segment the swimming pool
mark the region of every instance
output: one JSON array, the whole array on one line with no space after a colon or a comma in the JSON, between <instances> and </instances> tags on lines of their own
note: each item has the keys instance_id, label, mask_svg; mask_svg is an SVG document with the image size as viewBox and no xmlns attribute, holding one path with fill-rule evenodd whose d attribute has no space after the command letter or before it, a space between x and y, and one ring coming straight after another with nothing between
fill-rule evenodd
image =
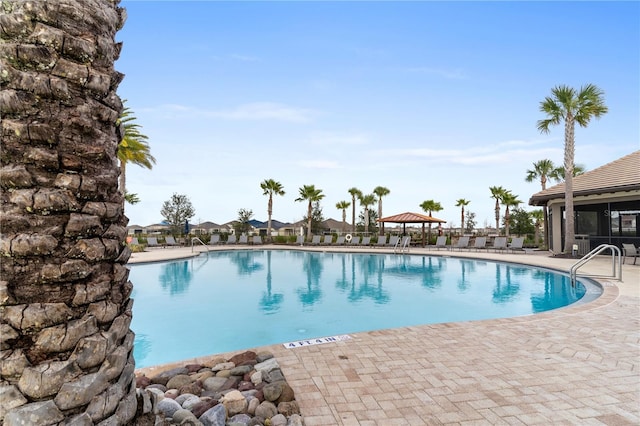
<instances>
[{"instance_id":1,"label":"swimming pool","mask_svg":"<svg viewBox=\"0 0 640 426\"><path fill-rule=\"evenodd\" d=\"M137 368L167 363L195 357L305 339L422 324L501 318L528 315L565 306L583 298L585 287L580 283L572 288L568 276L554 271L515 264L439 256L319 252L288 250L235 250L211 252L193 259L131 266L130 279L133 283L134 315L131 327L136 334L134 353Z\"/></svg>"}]
</instances>

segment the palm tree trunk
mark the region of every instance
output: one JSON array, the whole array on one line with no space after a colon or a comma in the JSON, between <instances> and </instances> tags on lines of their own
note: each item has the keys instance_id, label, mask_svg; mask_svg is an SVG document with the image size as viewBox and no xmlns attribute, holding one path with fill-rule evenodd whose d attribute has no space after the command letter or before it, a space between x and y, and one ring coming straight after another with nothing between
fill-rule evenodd
<instances>
[{"instance_id":1,"label":"palm tree trunk","mask_svg":"<svg viewBox=\"0 0 640 426\"><path fill-rule=\"evenodd\" d=\"M461 235L464 235L464 206L462 206L461 209Z\"/></svg>"},{"instance_id":2,"label":"palm tree trunk","mask_svg":"<svg viewBox=\"0 0 640 426\"><path fill-rule=\"evenodd\" d=\"M500 208L498 200L496 198L495 211L496 227L496 231L499 236L500 234L499 219L500 213Z\"/></svg>"},{"instance_id":3,"label":"palm tree trunk","mask_svg":"<svg viewBox=\"0 0 640 426\"><path fill-rule=\"evenodd\" d=\"M352 197L352 234L355 234L356 226L356 220L355 222L356 213L355 215L356 209L356 205L355 203L356 199L355 195L353 196Z\"/></svg>"},{"instance_id":4,"label":"palm tree trunk","mask_svg":"<svg viewBox=\"0 0 640 426\"><path fill-rule=\"evenodd\" d=\"M313 202L309 201L308 208L308 221L307 238L310 240L312 237L312 203Z\"/></svg>"},{"instance_id":5,"label":"palm tree trunk","mask_svg":"<svg viewBox=\"0 0 640 426\"><path fill-rule=\"evenodd\" d=\"M573 245L575 241L574 208L573 191L574 151L574 118L570 113L567 117L565 125L565 148L564 157L565 179L565 236L564 253L571 253Z\"/></svg>"},{"instance_id":6,"label":"palm tree trunk","mask_svg":"<svg viewBox=\"0 0 640 426\"><path fill-rule=\"evenodd\" d=\"M379 198L378 211L378 220L382 219L382 197ZM379 227L379 234L380 236L384 235L384 222L379 222L380 226Z\"/></svg>"},{"instance_id":7,"label":"palm tree trunk","mask_svg":"<svg viewBox=\"0 0 640 426\"><path fill-rule=\"evenodd\" d=\"M137 408L133 352L134 335L129 328L132 314L131 289L126 265L130 252L124 242L126 231L122 192L118 190L117 146L120 139L115 124L123 106L115 91L122 77L113 67L121 48L115 42L115 32L123 25L123 11L117 7L119 0L56 0L11 1L3 1L3 42L8 49L20 52L20 58L10 62L2 58L3 80L3 181L0 198L4 214L0 274L2 353L0 380L5 388L3 406L1 424L18 424L131 424Z\"/></svg>"},{"instance_id":8,"label":"palm tree trunk","mask_svg":"<svg viewBox=\"0 0 640 426\"><path fill-rule=\"evenodd\" d=\"M120 169L119 182L118 186L120 191L123 195L126 194L126 163L124 162L120 162L119 171Z\"/></svg>"},{"instance_id":9,"label":"palm tree trunk","mask_svg":"<svg viewBox=\"0 0 640 426\"><path fill-rule=\"evenodd\" d=\"M369 223L369 211L367 207L365 207L364 214L364 229L365 235L368 235Z\"/></svg>"},{"instance_id":10,"label":"palm tree trunk","mask_svg":"<svg viewBox=\"0 0 640 426\"><path fill-rule=\"evenodd\" d=\"M266 236L267 241L271 241L271 236L272 216L272 196L270 193L268 203L268 225L267 234L268 232L267 238Z\"/></svg>"}]
</instances>

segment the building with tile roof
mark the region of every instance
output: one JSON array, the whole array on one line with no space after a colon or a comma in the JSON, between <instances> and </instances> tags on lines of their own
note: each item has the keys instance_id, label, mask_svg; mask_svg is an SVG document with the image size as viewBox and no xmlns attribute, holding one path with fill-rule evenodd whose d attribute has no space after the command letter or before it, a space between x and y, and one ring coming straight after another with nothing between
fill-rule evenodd
<instances>
[{"instance_id":1,"label":"building with tile roof","mask_svg":"<svg viewBox=\"0 0 640 426\"><path fill-rule=\"evenodd\" d=\"M579 245L579 254L584 254L601 244L613 244L621 248L621 243L633 243L640 246L640 150L573 178L576 241ZM561 253L564 240L564 205L565 189L564 182L530 196L529 204L535 206L547 206L549 210L550 240L550 250Z\"/></svg>"}]
</instances>

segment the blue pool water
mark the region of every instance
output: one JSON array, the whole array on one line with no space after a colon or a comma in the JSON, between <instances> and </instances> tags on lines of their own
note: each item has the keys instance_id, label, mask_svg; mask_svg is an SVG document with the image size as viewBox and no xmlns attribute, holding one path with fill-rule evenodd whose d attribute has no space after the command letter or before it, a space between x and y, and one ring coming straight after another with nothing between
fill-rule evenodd
<instances>
[{"instance_id":1,"label":"blue pool water","mask_svg":"<svg viewBox=\"0 0 640 426\"><path fill-rule=\"evenodd\" d=\"M513 264L457 258L409 255L362 254L276 250L242 250L238 251L214 252L188 260L131 266L130 279L134 284L134 315L131 327L136 334L134 354L137 368L201 356L305 339L412 325L522 316L562 307L579 300L586 292L582 284L572 287L567 276L553 271Z\"/></svg>"}]
</instances>

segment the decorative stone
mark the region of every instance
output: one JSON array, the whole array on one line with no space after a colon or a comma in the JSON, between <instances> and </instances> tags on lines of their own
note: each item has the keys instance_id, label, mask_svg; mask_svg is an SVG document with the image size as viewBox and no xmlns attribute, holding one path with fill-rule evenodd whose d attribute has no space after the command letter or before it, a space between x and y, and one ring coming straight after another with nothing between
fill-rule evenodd
<instances>
[{"instance_id":1,"label":"decorative stone","mask_svg":"<svg viewBox=\"0 0 640 426\"><path fill-rule=\"evenodd\" d=\"M266 419L274 416L278 413L276 405L271 402L267 401L263 401L255 410L255 415Z\"/></svg>"},{"instance_id":2,"label":"decorative stone","mask_svg":"<svg viewBox=\"0 0 640 426\"><path fill-rule=\"evenodd\" d=\"M267 372L267 373L275 368L279 368L279 364L275 358L271 358L266 360L253 366L256 371L262 371Z\"/></svg>"},{"instance_id":3,"label":"decorative stone","mask_svg":"<svg viewBox=\"0 0 640 426\"><path fill-rule=\"evenodd\" d=\"M178 389L181 387L191 383L192 381L190 376L185 374L180 374L171 378L166 384L167 388L172 389Z\"/></svg>"},{"instance_id":4,"label":"decorative stone","mask_svg":"<svg viewBox=\"0 0 640 426\"><path fill-rule=\"evenodd\" d=\"M235 364L231 362L225 362L217 364L215 366L210 369L214 372L217 372L223 370L229 370L235 367Z\"/></svg>"},{"instance_id":5,"label":"decorative stone","mask_svg":"<svg viewBox=\"0 0 640 426\"><path fill-rule=\"evenodd\" d=\"M257 371L251 375L251 382L255 385L262 383L263 379L263 375L262 371Z\"/></svg>"},{"instance_id":6,"label":"decorative stone","mask_svg":"<svg viewBox=\"0 0 640 426\"><path fill-rule=\"evenodd\" d=\"M274 368L274 369L270 371L263 376L265 382L270 383L272 383L284 380L284 376L279 368Z\"/></svg>"},{"instance_id":7,"label":"decorative stone","mask_svg":"<svg viewBox=\"0 0 640 426\"><path fill-rule=\"evenodd\" d=\"M174 400L169 398L166 398L158 402L157 407L159 411L168 417L172 417L174 413L182 408L179 403Z\"/></svg>"},{"instance_id":8,"label":"decorative stone","mask_svg":"<svg viewBox=\"0 0 640 426\"><path fill-rule=\"evenodd\" d=\"M172 422L179 424L190 424L188 423L194 424L199 420L195 417L193 413L187 409L179 409L173 413L172 418Z\"/></svg>"},{"instance_id":9,"label":"decorative stone","mask_svg":"<svg viewBox=\"0 0 640 426\"><path fill-rule=\"evenodd\" d=\"M232 369L231 368L230 374L233 376L243 376L253 370L253 367L246 365L242 365L244 366L239 366Z\"/></svg>"},{"instance_id":10,"label":"decorative stone","mask_svg":"<svg viewBox=\"0 0 640 426\"><path fill-rule=\"evenodd\" d=\"M236 390L233 390L222 397L220 401L225 407L229 416L245 412L248 406L248 402L240 392Z\"/></svg>"},{"instance_id":11,"label":"decorative stone","mask_svg":"<svg viewBox=\"0 0 640 426\"><path fill-rule=\"evenodd\" d=\"M229 359L229 362L232 362L236 366L243 364L247 361L252 361L256 359L256 353L252 351L248 351L235 355Z\"/></svg>"},{"instance_id":12,"label":"decorative stone","mask_svg":"<svg viewBox=\"0 0 640 426\"><path fill-rule=\"evenodd\" d=\"M300 409L298 403L295 401L290 401L288 402L283 402L279 403L277 407L278 413L282 414L287 417L289 417L294 414L300 414Z\"/></svg>"},{"instance_id":13,"label":"decorative stone","mask_svg":"<svg viewBox=\"0 0 640 426\"><path fill-rule=\"evenodd\" d=\"M210 377L203 382L203 387L205 390L212 391L219 391L226 382L226 378L220 377Z\"/></svg>"},{"instance_id":14,"label":"decorative stone","mask_svg":"<svg viewBox=\"0 0 640 426\"><path fill-rule=\"evenodd\" d=\"M255 415L256 410L258 406L259 406L261 402L256 398L250 398L248 401L247 413L250 415Z\"/></svg>"},{"instance_id":15,"label":"decorative stone","mask_svg":"<svg viewBox=\"0 0 640 426\"><path fill-rule=\"evenodd\" d=\"M220 403L216 400L208 400L206 401L202 401L191 408L191 410L196 417L199 418L207 411Z\"/></svg>"},{"instance_id":16,"label":"decorative stone","mask_svg":"<svg viewBox=\"0 0 640 426\"><path fill-rule=\"evenodd\" d=\"M151 377L151 382L155 384L159 384L166 385L171 378L179 374L188 374L188 370L183 367L180 367L169 370L160 373L155 376Z\"/></svg>"},{"instance_id":17,"label":"decorative stone","mask_svg":"<svg viewBox=\"0 0 640 426\"><path fill-rule=\"evenodd\" d=\"M278 404L282 402L289 402L294 400L295 398L294 392L293 390L286 381L281 381L282 385L283 385L281 394L280 395L276 402L276 404Z\"/></svg>"},{"instance_id":18,"label":"decorative stone","mask_svg":"<svg viewBox=\"0 0 640 426\"><path fill-rule=\"evenodd\" d=\"M204 413L197 419L202 422L204 426L225 426L227 415L224 405L219 404L211 408Z\"/></svg>"},{"instance_id":19,"label":"decorative stone","mask_svg":"<svg viewBox=\"0 0 640 426\"><path fill-rule=\"evenodd\" d=\"M276 401L281 395L284 388L284 382L274 382L276 383L271 383L267 385L262 389L264 396L267 401Z\"/></svg>"},{"instance_id":20,"label":"decorative stone","mask_svg":"<svg viewBox=\"0 0 640 426\"><path fill-rule=\"evenodd\" d=\"M270 421L271 426L286 426L287 424L287 420L285 416L281 414L277 414L271 418L271 423Z\"/></svg>"},{"instance_id":21,"label":"decorative stone","mask_svg":"<svg viewBox=\"0 0 640 426\"><path fill-rule=\"evenodd\" d=\"M249 415L241 413L230 417L231 418L227 421L226 426L244 426L248 425L251 420L251 418Z\"/></svg>"},{"instance_id":22,"label":"decorative stone","mask_svg":"<svg viewBox=\"0 0 640 426\"><path fill-rule=\"evenodd\" d=\"M195 395L192 395L182 403L181 402L181 406L185 409L190 409L197 405L200 401L201 401L199 397Z\"/></svg>"}]
</instances>

